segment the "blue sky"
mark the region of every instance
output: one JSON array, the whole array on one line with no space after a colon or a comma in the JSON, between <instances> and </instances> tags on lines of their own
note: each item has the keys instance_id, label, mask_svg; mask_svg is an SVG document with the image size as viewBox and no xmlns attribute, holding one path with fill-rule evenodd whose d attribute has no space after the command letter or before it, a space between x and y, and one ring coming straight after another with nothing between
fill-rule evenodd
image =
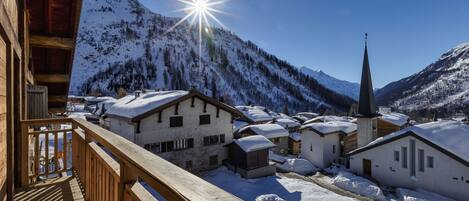
<instances>
[{"instance_id":1,"label":"blue sky","mask_svg":"<svg viewBox=\"0 0 469 201\"><path fill-rule=\"evenodd\" d=\"M250 40L269 52L297 66L306 66L323 71L338 78L356 82L360 80L360 73L363 55L363 36L365 32L369 32L369 53L374 87L382 87L386 84L417 72L436 60L444 52L460 43L469 41L469 1L465 0L324 0L232 0L217 6L217 9L225 11L227 15L217 14L218 18L232 31L245 40ZM158 13L168 16L183 16L184 13L173 11L183 7L183 4L175 0L138 0L151 9Z\"/></svg>"}]
</instances>

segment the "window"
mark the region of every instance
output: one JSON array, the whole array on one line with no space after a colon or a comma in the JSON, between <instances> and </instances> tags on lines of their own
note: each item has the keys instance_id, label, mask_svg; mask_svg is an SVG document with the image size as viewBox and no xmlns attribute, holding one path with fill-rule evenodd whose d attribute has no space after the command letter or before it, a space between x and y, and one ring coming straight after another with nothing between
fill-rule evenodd
<instances>
[{"instance_id":1,"label":"window","mask_svg":"<svg viewBox=\"0 0 469 201\"><path fill-rule=\"evenodd\" d=\"M399 151L394 151L394 161L399 162Z\"/></svg>"},{"instance_id":2,"label":"window","mask_svg":"<svg viewBox=\"0 0 469 201\"><path fill-rule=\"evenodd\" d=\"M411 139L409 142L410 148L409 152L410 156L410 176L415 176L416 174L416 161L415 154L416 156L415 144L415 140Z\"/></svg>"},{"instance_id":3,"label":"window","mask_svg":"<svg viewBox=\"0 0 469 201\"><path fill-rule=\"evenodd\" d=\"M202 125L210 124L210 115L200 115L199 118L199 124Z\"/></svg>"},{"instance_id":4,"label":"window","mask_svg":"<svg viewBox=\"0 0 469 201\"><path fill-rule=\"evenodd\" d=\"M313 152L313 145L311 143L310 147L310 151Z\"/></svg>"},{"instance_id":5,"label":"window","mask_svg":"<svg viewBox=\"0 0 469 201\"><path fill-rule=\"evenodd\" d=\"M173 141L170 141L166 142L162 142L161 145L161 153L170 152L174 150L174 143Z\"/></svg>"},{"instance_id":6,"label":"window","mask_svg":"<svg viewBox=\"0 0 469 201\"><path fill-rule=\"evenodd\" d=\"M218 155L212 155L214 156L210 156L209 159L209 164L210 166L217 165L218 165Z\"/></svg>"},{"instance_id":7,"label":"window","mask_svg":"<svg viewBox=\"0 0 469 201\"><path fill-rule=\"evenodd\" d=\"M174 117L170 117L170 127L182 127L183 125L183 117L181 116L176 116Z\"/></svg>"},{"instance_id":8,"label":"window","mask_svg":"<svg viewBox=\"0 0 469 201\"><path fill-rule=\"evenodd\" d=\"M419 149L418 152L418 166L419 166L418 168L420 172L424 172L424 151L423 149Z\"/></svg>"},{"instance_id":9,"label":"window","mask_svg":"<svg viewBox=\"0 0 469 201\"><path fill-rule=\"evenodd\" d=\"M332 148L333 155L334 154L336 153L336 145L333 145Z\"/></svg>"},{"instance_id":10,"label":"window","mask_svg":"<svg viewBox=\"0 0 469 201\"><path fill-rule=\"evenodd\" d=\"M427 156L427 167L430 168L434 168L434 158L431 156Z\"/></svg>"},{"instance_id":11,"label":"window","mask_svg":"<svg viewBox=\"0 0 469 201\"><path fill-rule=\"evenodd\" d=\"M192 169L192 162L193 161L190 160L186 161L186 169L190 169L188 170Z\"/></svg>"},{"instance_id":12,"label":"window","mask_svg":"<svg viewBox=\"0 0 469 201\"><path fill-rule=\"evenodd\" d=\"M224 143L225 141L224 135L214 135L210 136L205 136L203 139L203 145L206 146L214 145L220 143Z\"/></svg>"},{"instance_id":13,"label":"window","mask_svg":"<svg viewBox=\"0 0 469 201\"><path fill-rule=\"evenodd\" d=\"M402 168L407 168L407 147L401 147L402 159Z\"/></svg>"},{"instance_id":14,"label":"window","mask_svg":"<svg viewBox=\"0 0 469 201\"><path fill-rule=\"evenodd\" d=\"M187 141L188 145L188 148L193 148L194 146L194 139L193 138L189 138Z\"/></svg>"},{"instance_id":15,"label":"window","mask_svg":"<svg viewBox=\"0 0 469 201\"><path fill-rule=\"evenodd\" d=\"M221 144L225 143L225 135L223 134L221 135L219 135L220 141L219 139L220 143L223 143Z\"/></svg>"},{"instance_id":16,"label":"window","mask_svg":"<svg viewBox=\"0 0 469 201\"><path fill-rule=\"evenodd\" d=\"M145 143L144 148L147 150L151 152L156 154L161 152L160 148L160 144L159 142L157 143L146 144Z\"/></svg>"}]
</instances>

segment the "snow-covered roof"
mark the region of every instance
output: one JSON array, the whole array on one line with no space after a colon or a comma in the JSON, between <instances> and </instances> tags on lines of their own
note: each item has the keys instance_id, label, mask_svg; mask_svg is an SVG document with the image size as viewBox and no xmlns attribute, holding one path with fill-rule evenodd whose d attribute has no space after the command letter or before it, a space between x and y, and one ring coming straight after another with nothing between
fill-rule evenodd
<instances>
[{"instance_id":1,"label":"snow-covered roof","mask_svg":"<svg viewBox=\"0 0 469 201\"><path fill-rule=\"evenodd\" d=\"M381 119L387 122L398 126L402 126L406 124L408 122L409 118L410 117L404 114L393 112L388 112L386 113L381 113L382 116L378 117Z\"/></svg>"},{"instance_id":2,"label":"snow-covered roof","mask_svg":"<svg viewBox=\"0 0 469 201\"><path fill-rule=\"evenodd\" d=\"M295 141L301 141L301 134L297 132L294 132L290 134L289 137Z\"/></svg>"},{"instance_id":3,"label":"snow-covered roof","mask_svg":"<svg viewBox=\"0 0 469 201\"><path fill-rule=\"evenodd\" d=\"M112 107L112 105L113 105L119 101L116 99L110 99L105 101L104 101L97 104L97 108L95 114L99 116L104 115L106 111Z\"/></svg>"},{"instance_id":4,"label":"snow-covered roof","mask_svg":"<svg viewBox=\"0 0 469 201\"><path fill-rule=\"evenodd\" d=\"M271 115L266 112L262 109L264 107L256 106L236 106L237 109L243 113L245 117L254 122L257 122L270 121L273 119Z\"/></svg>"},{"instance_id":5,"label":"snow-covered roof","mask_svg":"<svg viewBox=\"0 0 469 201\"><path fill-rule=\"evenodd\" d=\"M297 116L302 116L307 118L310 119L314 118L319 116L319 114L311 112L300 112L295 115Z\"/></svg>"},{"instance_id":6,"label":"snow-covered roof","mask_svg":"<svg viewBox=\"0 0 469 201\"><path fill-rule=\"evenodd\" d=\"M440 147L461 158L469 163L469 147L467 143L469 142L469 125L465 124L462 122L450 120L440 120L442 121L431 122L417 125L398 131L377 139L371 142L367 145L351 152L351 154L360 152L379 145L386 142L403 137L411 133L423 138Z\"/></svg>"},{"instance_id":7,"label":"snow-covered roof","mask_svg":"<svg viewBox=\"0 0 469 201\"><path fill-rule=\"evenodd\" d=\"M244 121L237 120L236 119L233 123L233 132L237 132L240 129L250 124Z\"/></svg>"},{"instance_id":8,"label":"snow-covered roof","mask_svg":"<svg viewBox=\"0 0 469 201\"><path fill-rule=\"evenodd\" d=\"M327 116L319 116L311 119L303 123L305 124L305 125L310 123L317 122L324 122L335 121L350 122L354 121L354 118L350 117L337 116L329 115Z\"/></svg>"},{"instance_id":9,"label":"snow-covered roof","mask_svg":"<svg viewBox=\"0 0 469 201\"><path fill-rule=\"evenodd\" d=\"M269 140L265 137L261 135L254 135L252 136L244 137L233 141L242 149L246 152L250 152L259 150L271 148L277 146L274 144Z\"/></svg>"},{"instance_id":10,"label":"snow-covered roof","mask_svg":"<svg viewBox=\"0 0 469 201\"><path fill-rule=\"evenodd\" d=\"M90 97L85 97L85 101L90 102L101 102L109 100L116 100L115 98L108 96L104 96L100 97L88 96Z\"/></svg>"},{"instance_id":11,"label":"snow-covered roof","mask_svg":"<svg viewBox=\"0 0 469 201\"><path fill-rule=\"evenodd\" d=\"M120 99L110 108L106 112L107 115L114 115L129 118L133 118L145 113L149 111L157 108L172 101L182 97L189 94L189 91L182 91L177 90L173 91L162 91L154 92L142 93L137 97L134 95L128 95Z\"/></svg>"},{"instance_id":12,"label":"snow-covered roof","mask_svg":"<svg viewBox=\"0 0 469 201\"><path fill-rule=\"evenodd\" d=\"M311 128L316 131L320 134L329 134L339 132L348 133L346 134L353 132L357 130L357 124L349 122L339 121L331 121L327 122L322 122L306 124L299 129L304 129Z\"/></svg>"},{"instance_id":13,"label":"snow-covered roof","mask_svg":"<svg viewBox=\"0 0 469 201\"><path fill-rule=\"evenodd\" d=\"M290 128L297 127L301 126L301 124L295 120L290 119L286 118L279 118L281 119L276 119L275 122L273 121L271 122L276 124L277 124L285 128Z\"/></svg>"},{"instance_id":14,"label":"snow-covered roof","mask_svg":"<svg viewBox=\"0 0 469 201\"><path fill-rule=\"evenodd\" d=\"M261 124L257 125L252 125L244 127L239 130L240 133L244 131L249 129L256 134L264 136L269 139L273 138L282 137L288 137L289 135L288 131L284 128L281 126L277 124Z\"/></svg>"}]
</instances>

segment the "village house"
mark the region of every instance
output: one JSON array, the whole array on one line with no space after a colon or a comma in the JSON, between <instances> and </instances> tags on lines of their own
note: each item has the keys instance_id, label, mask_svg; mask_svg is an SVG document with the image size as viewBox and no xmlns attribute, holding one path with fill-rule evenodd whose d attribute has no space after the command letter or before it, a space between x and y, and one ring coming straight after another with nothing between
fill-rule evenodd
<instances>
[{"instance_id":1,"label":"village house","mask_svg":"<svg viewBox=\"0 0 469 201\"><path fill-rule=\"evenodd\" d=\"M236 139L249 136L256 135L261 135L265 137L270 140L270 141L276 145L277 146L271 150L275 153L286 154L287 154L288 150L288 142L289 134L287 130L281 126L277 124L259 124L255 125L250 125L243 128L239 130L238 134L235 137Z\"/></svg>"},{"instance_id":2,"label":"village house","mask_svg":"<svg viewBox=\"0 0 469 201\"><path fill-rule=\"evenodd\" d=\"M173 91L139 92L122 98L110 108L106 112L106 119L109 123L109 130L110 130L173 163L188 170L195 172L216 168L222 164L222 161L228 159L228 149L224 146L232 142L233 136L233 119L243 116L239 111L232 107L208 97L194 90L189 91Z\"/></svg>"},{"instance_id":3,"label":"village house","mask_svg":"<svg viewBox=\"0 0 469 201\"><path fill-rule=\"evenodd\" d=\"M377 126L377 133L378 137L381 137L396 131L401 130L409 126L410 126L410 119L407 115L395 112L391 112L390 108L380 107L379 110L379 114L382 115L378 117Z\"/></svg>"},{"instance_id":4,"label":"village house","mask_svg":"<svg viewBox=\"0 0 469 201\"><path fill-rule=\"evenodd\" d=\"M357 149L349 153L350 163L350 170L359 175L373 178L377 180L382 184L389 186L396 186L413 189L420 188L441 194L457 200L467 200L469 196L469 157L469 125L462 122L446 120L421 124L381 137L365 146Z\"/></svg>"},{"instance_id":5,"label":"village house","mask_svg":"<svg viewBox=\"0 0 469 201\"><path fill-rule=\"evenodd\" d=\"M234 142L229 145L229 154L230 156L227 165L228 168L232 170L241 174L245 178L251 179L254 178L275 175L276 169L274 165L269 162L269 149L273 148L277 146L265 137L261 135L253 135L237 139L235 139Z\"/></svg>"},{"instance_id":6,"label":"village house","mask_svg":"<svg viewBox=\"0 0 469 201\"><path fill-rule=\"evenodd\" d=\"M274 119L271 123L277 124L283 127L288 130L289 134L288 141L288 153L294 155L296 155L300 153L301 149L301 136L299 132L298 132L301 125L298 121L293 118L283 114L279 114L282 116L279 118L274 118Z\"/></svg>"},{"instance_id":7,"label":"village house","mask_svg":"<svg viewBox=\"0 0 469 201\"><path fill-rule=\"evenodd\" d=\"M342 158L344 151L344 139L346 136L356 134L357 130L357 125L353 123L340 121L331 121L323 123L313 123L305 125L300 128L302 145L301 148L301 156L309 161L318 168L327 168L333 163L344 163L344 159Z\"/></svg>"}]
</instances>

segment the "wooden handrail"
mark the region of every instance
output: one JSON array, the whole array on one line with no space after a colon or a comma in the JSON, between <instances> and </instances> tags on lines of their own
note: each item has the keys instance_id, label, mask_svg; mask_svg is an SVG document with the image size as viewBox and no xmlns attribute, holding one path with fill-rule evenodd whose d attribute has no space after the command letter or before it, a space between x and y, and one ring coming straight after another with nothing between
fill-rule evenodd
<instances>
[{"instance_id":1,"label":"wooden handrail","mask_svg":"<svg viewBox=\"0 0 469 201\"><path fill-rule=\"evenodd\" d=\"M35 169L39 168L38 150L39 136L43 134L46 139L51 134L54 138L54 154L52 154L55 164L55 168L51 173L59 173L70 169L66 168L72 168L83 187L86 200L148 200L151 194L140 184L141 180L146 183L168 200L240 200L240 199L148 151L122 137L83 119L73 118L63 118L59 119L43 119L22 121L22 149L22 159L21 172L27 176L22 177L22 186L34 181L35 177L39 176L39 172L34 172L31 176L28 168L32 163ZM57 147L60 142L65 148L72 147L71 156L73 163L69 166L65 163L60 171L57 167L57 161L59 157L66 161L67 152L65 149L62 157L57 154ZM28 154L31 145L36 153L32 161ZM63 124L69 124L73 128L56 129ZM71 143L67 138L66 133L72 132ZM59 133L63 133L65 140L58 140ZM44 166L48 166L48 154L45 154L46 162ZM46 131L36 131L45 127ZM50 174L46 169L45 175Z\"/></svg>"},{"instance_id":2,"label":"wooden handrail","mask_svg":"<svg viewBox=\"0 0 469 201\"><path fill-rule=\"evenodd\" d=\"M135 144L122 137L96 125L90 123L83 119L73 118L74 125L84 130L85 137L89 137L103 146L107 149L120 161L121 167L121 174L124 170L122 165L125 164L125 168L129 168L136 175L151 186L163 196L169 200L241 200L229 193L167 161Z\"/></svg>"}]
</instances>

